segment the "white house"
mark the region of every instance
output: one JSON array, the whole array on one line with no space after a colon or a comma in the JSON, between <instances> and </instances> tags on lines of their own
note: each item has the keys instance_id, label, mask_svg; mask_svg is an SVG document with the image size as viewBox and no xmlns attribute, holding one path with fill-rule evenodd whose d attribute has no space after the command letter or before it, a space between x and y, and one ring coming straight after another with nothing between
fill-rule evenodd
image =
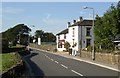
<instances>
[{"instance_id":1,"label":"white house","mask_svg":"<svg viewBox=\"0 0 120 78\"><path fill-rule=\"evenodd\" d=\"M68 34L68 29L66 29L62 31L56 35L57 41L56 40L57 44L57 49L58 51L62 51L66 50L64 47L64 43L69 40L67 40Z\"/></svg>"},{"instance_id":2,"label":"white house","mask_svg":"<svg viewBox=\"0 0 120 78\"><path fill-rule=\"evenodd\" d=\"M72 51L72 55L77 55L75 54L79 53L80 49L86 49L88 46L93 44L93 39L92 41L93 37L92 26L93 20L84 20L81 16L79 20L80 21L73 20L73 22L71 25L69 21L68 23L68 29L67 27L68 32L66 33L60 34L61 32L57 34L57 44L58 46L58 42L61 42L58 40L64 39L64 35L66 35L66 37L65 41L69 42L71 46L73 53ZM65 50L65 49L63 46L62 48L57 46L58 52L59 51Z\"/></svg>"}]
</instances>

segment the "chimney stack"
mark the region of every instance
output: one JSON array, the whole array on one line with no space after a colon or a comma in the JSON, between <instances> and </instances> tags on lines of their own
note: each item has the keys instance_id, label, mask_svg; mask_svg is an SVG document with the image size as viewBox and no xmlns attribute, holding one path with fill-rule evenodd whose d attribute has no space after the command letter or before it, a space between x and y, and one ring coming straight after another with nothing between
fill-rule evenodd
<instances>
[{"instance_id":1,"label":"chimney stack","mask_svg":"<svg viewBox=\"0 0 120 78\"><path fill-rule=\"evenodd\" d=\"M83 21L83 19L84 18L80 17L80 21Z\"/></svg>"},{"instance_id":2,"label":"chimney stack","mask_svg":"<svg viewBox=\"0 0 120 78\"><path fill-rule=\"evenodd\" d=\"M76 23L76 20L73 20L73 23Z\"/></svg>"},{"instance_id":3,"label":"chimney stack","mask_svg":"<svg viewBox=\"0 0 120 78\"><path fill-rule=\"evenodd\" d=\"M68 27L71 25L69 21L67 24L67 28Z\"/></svg>"}]
</instances>

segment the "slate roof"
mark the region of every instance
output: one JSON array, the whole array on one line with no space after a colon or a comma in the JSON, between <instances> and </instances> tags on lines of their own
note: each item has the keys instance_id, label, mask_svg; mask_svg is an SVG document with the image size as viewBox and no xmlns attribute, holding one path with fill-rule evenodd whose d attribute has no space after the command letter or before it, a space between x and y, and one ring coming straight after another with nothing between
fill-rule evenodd
<instances>
[{"instance_id":1,"label":"slate roof","mask_svg":"<svg viewBox=\"0 0 120 78\"><path fill-rule=\"evenodd\" d=\"M92 26L93 22L93 20L81 20L83 21L79 21L75 23L68 27L77 26Z\"/></svg>"},{"instance_id":2,"label":"slate roof","mask_svg":"<svg viewBox=\"0 0 120 78\"><path fill-rule=\"evenodd\" d=\"M66 29L57 34L55 35L67 34L68 33L68 29Z\"/></svg>"}]
</instances>

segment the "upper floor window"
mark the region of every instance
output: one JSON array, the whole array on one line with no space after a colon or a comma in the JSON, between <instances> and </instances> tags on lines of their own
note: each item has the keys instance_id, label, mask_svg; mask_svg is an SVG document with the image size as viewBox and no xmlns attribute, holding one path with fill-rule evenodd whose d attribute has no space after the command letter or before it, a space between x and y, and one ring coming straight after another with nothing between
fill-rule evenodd
<instances>
[{"instance_id":1,"label":"upper floor window","mask_svg":"<svg viewBox=\"0 0 120 78\"><path fill-rule=\"evenodd\" d=\"M60 36L58 36L58 39L60 39Z\"/></svg>"},{"instance_id":2,"label":"upper floor window","mask_svg":"<svg viewBox=\"0 0 120 78\"><path fill-rule=\"evenodd\" d=\"M66 34L64 34L64 39L66 39Z\"/></svg>"},{"instance_id":3,"label":"upper floor window","mask_svg":"<svg viewBox=\"0 0 120 78\"><path fill-rule=\"evenodd\" d=\"M73 28L73 35L71 36L75 37L75 28Z\"/></svg>"},{"instance_id":4,"label":"upper floor window","mask_svg":"<svg viewBox=\"0 0 120 78\"><path fill-rule=\"evenodd\" d=\"M90 29L92 28L86 28L86 36L90 36Z\"/></svg>"}]
</instances>

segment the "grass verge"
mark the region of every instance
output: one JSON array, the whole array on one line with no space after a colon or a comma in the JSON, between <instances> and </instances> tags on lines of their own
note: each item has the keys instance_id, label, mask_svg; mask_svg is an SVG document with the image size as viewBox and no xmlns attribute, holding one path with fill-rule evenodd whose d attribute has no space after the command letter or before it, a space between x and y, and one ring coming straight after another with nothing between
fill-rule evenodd
<instances>
[{"instance_id":1,"label":"grass verge","mask_svg":"<svg viewBox=\"0 0 120 78\"><path fill-rule=\"evenodd\" d=\"M20 60L21 60L19 55L15 52L10 52L12 53L6 53L0 54L0 58L3 58L1 59L0 60L0 71L6 71L13 66L20 62Z\"/></svg>"}]
</instances>

